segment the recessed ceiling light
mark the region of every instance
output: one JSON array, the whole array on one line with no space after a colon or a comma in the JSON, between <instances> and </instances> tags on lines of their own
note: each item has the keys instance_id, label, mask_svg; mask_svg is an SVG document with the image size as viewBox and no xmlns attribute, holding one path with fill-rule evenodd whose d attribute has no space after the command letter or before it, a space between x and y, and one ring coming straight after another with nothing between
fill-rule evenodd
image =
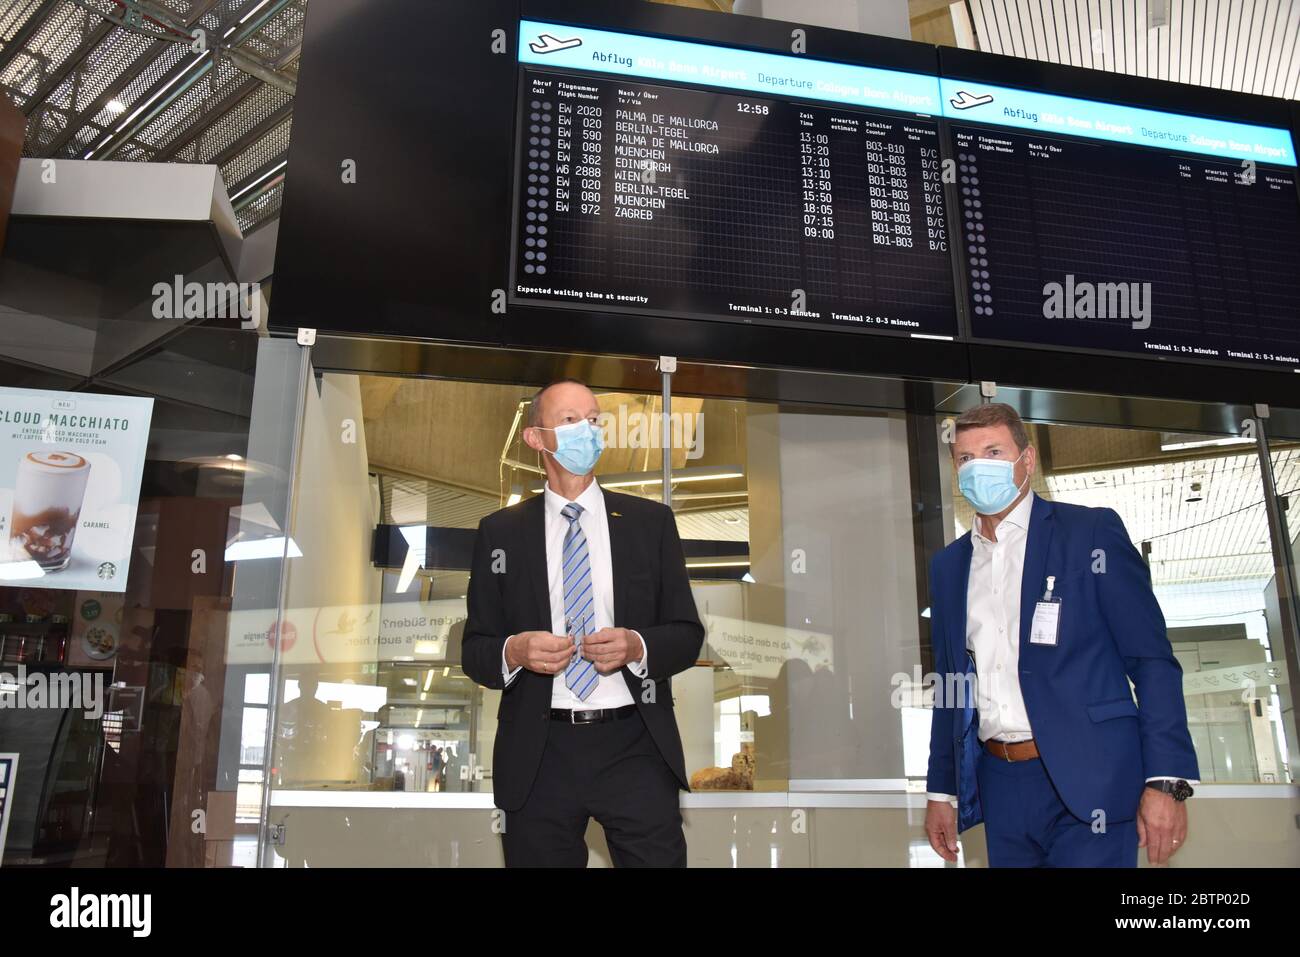
<instances>
[{"instance_id":1,"label":"recessed ceiling light","mask_svg":"<svg viewBox=\"0 0 1300 957\"><path fill-rule=\"evenodd\" d=\"M115 98L109 101L105 106L106 110L115 115L119 114L125 111L127 105L120 100Z\"/></svg>"}]
</instances>

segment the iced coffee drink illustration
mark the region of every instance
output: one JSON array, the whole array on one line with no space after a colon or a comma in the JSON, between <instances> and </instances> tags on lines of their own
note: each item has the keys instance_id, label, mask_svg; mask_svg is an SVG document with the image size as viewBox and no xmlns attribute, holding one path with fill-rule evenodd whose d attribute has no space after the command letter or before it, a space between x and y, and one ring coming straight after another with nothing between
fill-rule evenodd
<instances>
[{"instance_id":1,"label":"iced coffee drink illustration","mask_svg":"<svg viewBox=\"0 0 1300 957\"><path fill-rule=\"evenodd\" d=\"M88 461L76 453L64 451L33 451L24 456L18 467L10 529L11 557L16 560L33 559L47 572L61 570L68 565L90 470Z\"/></svg>"}]
</instances>

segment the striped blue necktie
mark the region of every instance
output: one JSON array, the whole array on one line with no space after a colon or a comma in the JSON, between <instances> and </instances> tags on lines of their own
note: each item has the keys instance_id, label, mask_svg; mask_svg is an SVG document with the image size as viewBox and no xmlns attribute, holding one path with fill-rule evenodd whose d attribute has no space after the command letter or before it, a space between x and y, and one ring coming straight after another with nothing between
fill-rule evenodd
<instances>
[{"instance_id":1,"label":"striped blue necktie","mask_svg":"<svg viewBox=\"0 0 1300 957\"><path fill-rule=\"evenodd\" d=\"M575 653L565 673L565 684L580 700L585 700L598 683L599 676L592 663L581 656L581 638L590 633L594 615L594 596L587 542L578 519L583 510L581 506L571 502L562 508L562 514L569 522L563 545L562 572L565 622L568 633L575 638Z\"/></svg>"}]
</instances>

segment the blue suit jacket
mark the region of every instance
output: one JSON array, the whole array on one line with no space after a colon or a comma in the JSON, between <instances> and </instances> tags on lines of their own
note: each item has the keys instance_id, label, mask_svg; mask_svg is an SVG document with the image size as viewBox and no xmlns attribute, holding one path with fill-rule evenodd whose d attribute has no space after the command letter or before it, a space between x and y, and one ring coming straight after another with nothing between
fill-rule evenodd
<instances>
[{"instance_id":1,"label":"blue suit jacket","mask_svg":"<svg viewBox=\"0 0 1300 957\"><path fill-rule=\"evenodd\" d=\"M1036 496L1031 509L1022 582L1019 645L1019 682L1035 740L1049 776L1071 814L1091 823L1099 809L1111 823L1133 819L1148 776L1198 777L1197 761L1187 725L1181 668L1172 653L1163 616L1152 591L1149 571L1114 510L1050 502ZM969 532L945 548L931 563L932 637L936 671L942 679L933 712L927 790L959 795L958 830L963 831L983 821L974 767L979 751L977 701L970 695L944 696L957 685L948 677L971 674L974 664L966 649L967 593L972 546ZM1062 599L1056 647L1029 643L1029 635L1036 602L1042 597L1047 575L1055 575L1054 597ZM1130 679L1138 696L1136 704L1130 691Z\"/></svg>"}]
</instances>

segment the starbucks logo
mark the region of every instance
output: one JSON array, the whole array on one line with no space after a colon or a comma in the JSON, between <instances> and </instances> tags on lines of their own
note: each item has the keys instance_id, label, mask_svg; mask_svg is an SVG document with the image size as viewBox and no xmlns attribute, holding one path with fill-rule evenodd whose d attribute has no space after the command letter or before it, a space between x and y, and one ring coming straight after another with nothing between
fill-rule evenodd
<instances>
[{"instance_id":1,"label":"starbucks logo","mask_svg":"<svg viewBox=\"0 0 1300 957\"><path fill-rule=\"evenodd\" d=\"M116 565L111 562L103 562L98 566L97 573L98 577L103 580L109 580L115 577L116 573Z\"/></svg>"}]
</instances>

